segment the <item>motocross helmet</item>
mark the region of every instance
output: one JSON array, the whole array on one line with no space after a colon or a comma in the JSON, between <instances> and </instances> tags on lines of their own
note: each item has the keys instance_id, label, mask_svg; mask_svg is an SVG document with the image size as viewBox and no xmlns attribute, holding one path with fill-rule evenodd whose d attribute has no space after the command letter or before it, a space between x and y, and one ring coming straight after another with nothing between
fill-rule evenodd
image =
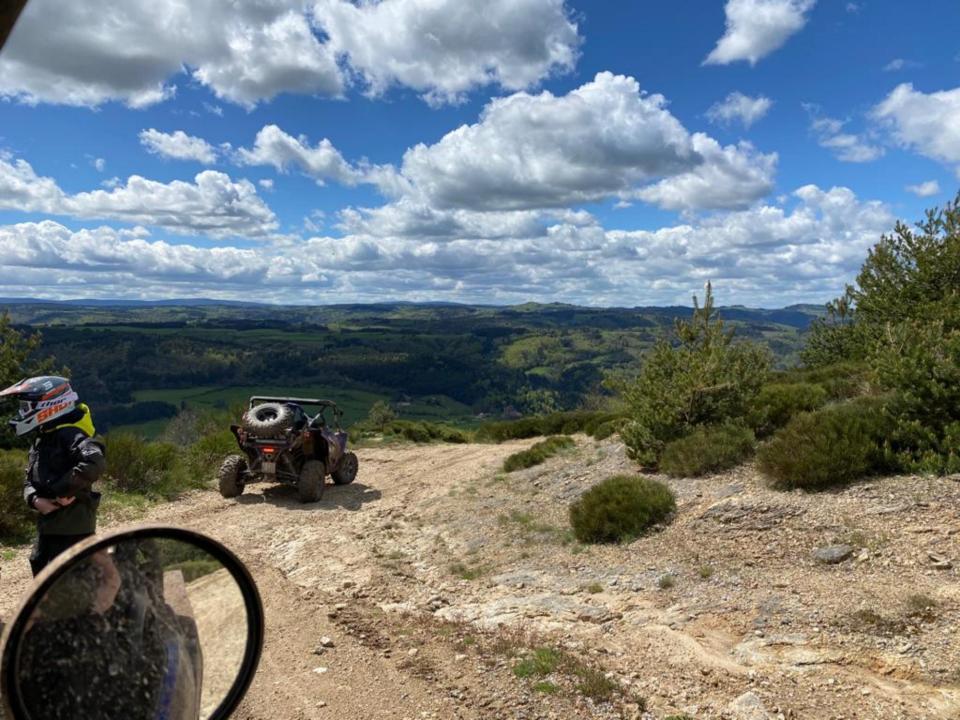
<instances>
[{"instance_id":1,"label":"motocross helmet","mask_svg":"<svg viewBox=\"0 0 960 720\"><path fill-rule=\"evenodd\" d=\"M18 436L22 436L74 411L78 404L79 398L67 379L56 376L38 376L20 381L0 392L0 400L8 398L16 399L20 401L19 413L8 422Z\"/></svg>"}]
</instances>

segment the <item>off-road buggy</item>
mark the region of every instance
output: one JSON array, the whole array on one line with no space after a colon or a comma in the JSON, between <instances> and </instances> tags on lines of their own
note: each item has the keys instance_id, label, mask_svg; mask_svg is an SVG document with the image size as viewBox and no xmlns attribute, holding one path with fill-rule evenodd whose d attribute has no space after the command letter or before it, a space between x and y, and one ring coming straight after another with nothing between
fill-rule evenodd
<instances>
[{"instance_id":1,"label":"off-road buggy","mask_svg":"<svg viewBox=\"0 0 960 720\"><path fill-rule=\"evenodd\" d=\"M244 455L230 455L223 462L218 473L219 491L224 498L239 497L248 481L283 482L296 486L301 502L314 502L321 499L328 473L337 485L349 484L355 479L358 468L358 457L347 449L347 433L340 428L342 412L334 402L327 400L254 396L249 399L249 407L242 417L240 425L230 426ZM328 410L332 413L333 429L329 426L325 414ZM319 408L315 415L308 414L303 407Z\"/></svg>"}]
</instances>

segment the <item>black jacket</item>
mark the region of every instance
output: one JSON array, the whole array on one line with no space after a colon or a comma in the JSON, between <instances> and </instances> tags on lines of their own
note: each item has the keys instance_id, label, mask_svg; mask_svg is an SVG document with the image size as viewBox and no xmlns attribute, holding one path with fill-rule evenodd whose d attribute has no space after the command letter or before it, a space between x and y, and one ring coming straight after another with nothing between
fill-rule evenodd
<instances>
[{"instance_id":1,"label":"black jacket","mask_svg":"<svg viewBox=\"0 0 960 720\"><path fill-rule=\"evenodd\" d=\"M86 534L95 532L97 507L101 496L91 487L105 469L105 458L102 444L90 437L92 426L86 406L81 405L76 412L64 418L63 423L48 431L41 431L31 447L23 492L24 499L32 508L35 498L75 497L75 501L70 505L38 517L38 529L41 534L58 535Z\"/></svg>"}]
</instances>

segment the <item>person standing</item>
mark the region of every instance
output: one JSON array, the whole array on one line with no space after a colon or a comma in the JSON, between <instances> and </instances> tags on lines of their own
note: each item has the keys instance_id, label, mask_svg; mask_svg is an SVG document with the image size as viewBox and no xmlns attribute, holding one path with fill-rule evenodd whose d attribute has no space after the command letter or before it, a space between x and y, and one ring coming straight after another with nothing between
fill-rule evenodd
<instances>
[{"instance_id":1,"label":"person standing","mask_svg":"<svg viewBox=\"0 0 960 720\"><path fill-rule=\"evenodd\" d=\"M23 494L24 500L37 514L38 536L29 561L35 576L59 554L96 531L96 516L101 494L91 488L106 468L104 446L94 438L95 430L89 408L81 402L67 379L56 376L40 376L26 379L0 392L0 400L7 398L19 400L19 412L9 423L18 437L34 435L25 476Z\"/></svg>"}]
</instances>

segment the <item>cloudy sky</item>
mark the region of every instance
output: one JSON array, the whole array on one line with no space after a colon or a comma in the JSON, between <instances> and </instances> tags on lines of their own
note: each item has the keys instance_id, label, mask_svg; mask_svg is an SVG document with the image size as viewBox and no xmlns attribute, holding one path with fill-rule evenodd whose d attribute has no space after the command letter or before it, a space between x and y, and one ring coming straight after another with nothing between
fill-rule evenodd
<instances>
[{"instance_id":1,"label":"cloudy sky","mask_svg":"<svg viewBox=\"0 0 960 720\"><path fill-rule=\"evenodd\" d=\"M922 7L897 0L602 0L308 0L105 0L95 3L31 0L0 57L0 296L59 298L145 298L202 297L301 303L398 300L445 300L499 304L535 300L623 306L684 303L710 279L721 303L771 307L829 300L853 277L867 250L899 218L910 221L956 195L960 181L960 8L955 0L923 0Z\"/></svg>"}]
</instances>

